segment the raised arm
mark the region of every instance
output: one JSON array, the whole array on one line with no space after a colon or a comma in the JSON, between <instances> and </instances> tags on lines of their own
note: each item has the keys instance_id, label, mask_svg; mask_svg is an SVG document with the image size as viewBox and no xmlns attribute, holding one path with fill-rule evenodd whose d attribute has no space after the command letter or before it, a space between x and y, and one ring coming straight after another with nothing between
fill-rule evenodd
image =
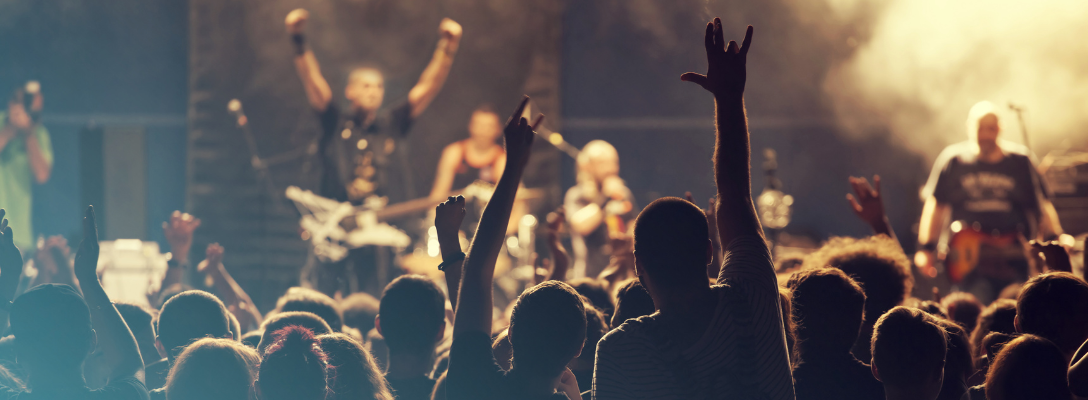
<instances>
[{"instance_id":1,"label":"raised arm","mask_svg":"<svg viewBox=\"0 0 1088 400\"><path fill-rule=\"evenodd\" d=\"M435 226L440 249L443 261L443 270L447 287L448 296L452 307L456 311L459 286L462 273L462 266L466 258L462 251L459 236L460 228L466 214L464 197L459 195L455 197L450 197L436 208Z\"/></svg>"},{"instance_id":2,"label":"raised arm","mask_svg":"<svg viewBox=\"0 0 1088 400\"><path fill-rule=\"evenodd\" d=\"M914 257L914 262L924 275L935 277L937 272L934 263L936 262L937 254L936 250L941 231L948 224L951 213L951 205L939 203L934 196L930 196L924 203L919 223L918 238L918 249Z\"/></svg>"},{"instance_id":3,"label":"raised arm","mask_svg":"<svg viewBox=\"0 0 1088 400\"><path fill-rule=\"evenodd\" d=\"M564 209L561 207L546 216L547 228L547 246L552 257L553 268L552 268L549 276L549 280L554 280L565 281L570 265L570 257L568 251L562 244L559 233L566 218Z\"/></svg>"},{"instance_id":4,"label":"raised arm","mask_svg":"<svg viewBox=\"0 0 1088 400\"><path fill-rule=\"evenodd\" d=\"M881 191L880 178L878 174L873 177L873 183L871 186L866 178L850 177L849 181L856 195L848 193L846 197L852 208L861 220L868 224L873 230L875 234L883 234L888 236L893 239L897 239L886 215L882 200Z\"/></svg>"},{"instance_id":5,"label":"raised arm","mask_svg":"<svg viewBox=\"0 0 1088 400\"><path fill-rule=\"evenodd\" d=\"M319 112L325 111L332 98L332 92L328 83L321 73L319 64L311 49L306 44L304 30L309 14L307 10L299 8L290 12L285 19L285 25L295 47L295 53L294 62L297 73L304 86L308 100L312 108Z\"/></svg>"},{"instance_id":6,"label":"raised arm","mask_svg":"<svg viewBox=\"0 0 1088 400\"><path fill-rule=\"evenodd\" d=\"M93 208L89 206L86 210L83 222L83 239L77 251L74 267L75 274L80 283L84 297L89 307L92 325L97 333L98 344L102 349L110 370L109 377L110 381L135 376L142 380L144 364L136 341L128 327L99 282L97 271L99 252L99 245Z\"/></svg>"},{"instance_id":7,"label":"raised arm","mask_svg":"<svg viewBox=\"0 0 1088 400\"><path fill-rule=\"evenodd\" d=\"M24 264L20 251L13 242L14 236L12 229L8 225L8 221L6 218L6 210L0 208L0 303L7 305L14 299L17 288ZM6 325L9 307L0 307L0 326Z\"/></svg>"},{"instance_id":8,"label":"raised arm","mask_svg":"<svg viewBox=\"0 0 1088 400\"><path fill-rule=\"evenodd\" d=\"M257 328L263 322L263 317L249 296L227 271L223 263L224 249L217 243L211 243L206 249L206 259L198 265L198 271L210 277L216 290L216 294L222 300L229 310L238 320L244 331Z\"/></svg>"},{"instance_id":9,"label":"raised arm","mask_svg":"<svg viewBox=\"0 0 1088 400\"><path fill-rule=\"evenodd\" d=\"M159 292L148 295L153 304L157 303L158 294L174 285L181 284L185 282L185 274L189 267L189 258L194 232L201 224L201 220L189 214L175 210L167 221L162 222L163 233L169 245L171 254L167 270L159 287Z\"/></svg>"},{"instance_id":10,"label":"raised arm","mask_svg":"<svg viewBox=\"0 0 1088 400\"><path fill-rule=\"evenodd\" d=\"M411 106L411 116L416 117L424 111L442 88L448 75L458 48L462 33L462 28L457 22L445 17L441 22L439 28L440 39L437 45L431 60L421 75L418 82L410 91L408 95L408 101Z\"/></svg>"},{"instance_id":11,"label":"raised arm","mask_svg":"<svg viewBox=\"0 0 1088 400\"><path fill-rule=\"evenodd\" d=\"M508 162L490 200L485 208L464 264L454 321L454 341L460 334L481 332L491 334L492 310L492 283L497 256L501 248L521 177L529 159L534 136L533 128L539 123L543 116L538 117L532 125L521 115L529 100L527 95L523 100L506 125L504 132Z\"/></svg>"},{"instance_id":12,"label":"raised arm","mask_svg":"<svg viewBox=\"0 0 1088 400\"><path fill-rule=\"evenodd\" d=\"M717 211L718 229L721 242L727 245L740 236L753 235L763 237L762 227L756 215L751 195L750 146L743 97L746 74L746 57L754 29L749 25L742 45L738 47L735 41L724 42L720 19L716 19L706 27L705 44L709 66L707 75L687 72L681 76L682 80L696 83L714 95L715 102L717 131L714 153L715 180L718 194Z\"/></svg>"}]
</instances>

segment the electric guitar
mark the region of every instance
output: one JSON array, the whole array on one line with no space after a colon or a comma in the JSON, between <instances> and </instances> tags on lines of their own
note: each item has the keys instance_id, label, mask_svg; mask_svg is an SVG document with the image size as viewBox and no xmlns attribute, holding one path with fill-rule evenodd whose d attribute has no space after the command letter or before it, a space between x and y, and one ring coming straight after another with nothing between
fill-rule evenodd
<instances>
[{"instance_id":1,"label":"electric guitar","mask_svg":"<svg viewBox=\"0 0 1088 400\"><path fill-rule=\"evenodd\" d=\"M1018 233L992 234L978 231L961 222L953 222L953 233L949 241L949 250L944 262L946 271L952 283L957 284L963 281L965 277L981 265L988 268L980 272L986 274L1005 274L1000 265L1011 259L1024 258L1024 252Z\"/></svg>"}]
</instances>

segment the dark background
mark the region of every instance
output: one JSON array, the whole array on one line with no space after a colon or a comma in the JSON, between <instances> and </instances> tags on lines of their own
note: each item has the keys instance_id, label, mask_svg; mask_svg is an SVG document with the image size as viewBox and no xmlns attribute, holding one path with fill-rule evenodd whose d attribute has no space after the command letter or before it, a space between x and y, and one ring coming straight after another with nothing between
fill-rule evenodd
<instances>
[{"instance_id":1,"label":"dark background","mask_svg":"<svg viewBox=\"0 0 1088 400\"><path fill-rule=\"evenodd\" d=\"M464 136L469 112L481 101L493 102L505 114L522 92L530 93L549 117L548 124L578 147L595 138L612 142L621 154L621 171L642 206L658 196L693 192L698 200L711 197L712 98L700 88L677 79L682 72L706 70L701 38L704 24L713 15L723 16L727 36L739 40L747 23L757 26L749 58L746 98L752 133L755 193L763 187L761 148L777 149L783 190L796 198L790 231L816 236L868 234L868 229L852 215L844 199L849 175L882 174L890 218L900 237L909 244L920 207L917 192L928 171L927 158L900 148L882 131L861 140L845 139L835 121L822 86L828 67L852 54L846 37L866 38L865 26L828 32L789 7L786 2L603 0L574 1L424 0L308 0L304 1L122 0L104 2L41 0L0 3L0 92L34 78L41 81L46 99L46 124L53 136L56 159L52 180L36 189L35 231L45 234L72 234L79 230L78 132L90 120L147 127L148 203L147 215L148 238L165 245L158 225L174 208L194 212L205 221L193 250L196 260L204 242L219 241L227 248L226 264L263 307L295 279L306 249L297 237L292 209L277 210L259 184L240 134L234 129L224 106L231 97L242 100L264 156L308 145L317 128L291 64L291 48L283 31L283 18L290 9L303 6L312 11L308 37L339 102L348 70L357 63L375 62L387 72L387 103L404 97L433 52L438 21L446 15L465 25L465 38L446 87L413 129L408 144L412 152L413 188L418 196L427 194L441 147ZM528 185L550 187L551 204L574 182L573 161L541 142ZM272 169L277 185L297 184L313 187L314 170L304 171L301 160Z\"/></svg>"}]
</instances>

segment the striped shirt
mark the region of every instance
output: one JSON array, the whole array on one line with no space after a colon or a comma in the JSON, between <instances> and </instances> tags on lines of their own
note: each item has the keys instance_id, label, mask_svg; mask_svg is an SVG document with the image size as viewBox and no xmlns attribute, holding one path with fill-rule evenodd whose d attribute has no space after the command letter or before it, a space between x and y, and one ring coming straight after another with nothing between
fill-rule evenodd
<instances>
[{"instance_id":1,"label":"striped shirt","mask_svg":"<svg viewBox=\"0 0 1088 400\"><path fill-rule=\"evenodd\" d=\"M779 293L772 262L763 239L757 236L744 236L736 239L728 245L726 261L712 290L718 297L718 303L708 329L695 344L683 349L670 346L666 327L656 320L656 314L629 320L605 336L598 344L593 384L593 399L759 399L794 400L794 390L779 304Z\"/></svg>"}]
</instances>

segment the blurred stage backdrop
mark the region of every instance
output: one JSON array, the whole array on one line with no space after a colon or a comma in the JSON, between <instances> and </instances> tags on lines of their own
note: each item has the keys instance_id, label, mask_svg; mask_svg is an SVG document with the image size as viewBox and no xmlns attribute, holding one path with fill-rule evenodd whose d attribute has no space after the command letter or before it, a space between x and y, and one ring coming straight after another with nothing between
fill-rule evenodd
<instances>
[{"instance_id":1,"label":"blurred stage backdrop","mask_svg":"<svg viewBox=\"0 0 1088 400\"><path fill-rule=\"evenodd\" d=\"M714 194L710 160L713 138L711 97L693 84L678 81L681 72L705 70L702 30L711 16L722 16L728 38L740 39L746 24L755 25L745 97L752 133L754 192L764 187L762 148L775 148L783 191L794 196L793 219L785 231L817 241L832 235L863 235L869 232L846 205L847 177L881 175L891 221L908 252L913 251L914 229L921 206L917 194L942 146L965 139L963 120L978 99L1022 105L1034 150L1040 157L1057 148L1085 148L1088 120L1088 48L1078 41L1088 33L1088 6L1079 1L1049 0L1030 4L973 0L951 4L938 0L772 0L756 2L733 0L271 0L184 0L91 2L82 0L0 0L0 92L34 78L41 81L46 100L45 123L53 134L57 160L52 180L36 189L36 229L45 235L78 233L79 205L96 198L122 205L103 211L139 220L124 235L163 242L159 224L175 209L189 210L203 219L194 248L195 259L205 243L217 240L226 247L226 265L265 309L285 287L295 284L305 254L292 205L269 195L251 164L248 148L225 106L232 97L242 101L261 155L265 158L307 147L319 132L291 63L292 49L282 25L285 14L295 7L309 8L308 39L339 102L349 68L362 63L375 63L386 72L386 102L403 98L431 56L440 18L451 17L464 25L464 39L445 88L415 125L407 141L415 195L427 194L441 147L465 136L469 112L481 102L491 102L505 115L521 93L528 93L548 118L546 124L578 148L594 138L613 142L621 156L621 172L642 207L657 196L692 193L701 203ZM92 154L80 154L81 140L96 136L88 126L137 134L128 149L138 153L136 187L106 189L97 195L87 182L110 180L81 167ZM574 184L573 160L539 140L527 185L549 188L547 208L557 205L562 191ZM316 172L301 158L271 168L277 194L291 184L314 188ZM1006 139L1019 142L1021 125L1009 113L1001 115Z\"/></svg>"}]
</instances>

